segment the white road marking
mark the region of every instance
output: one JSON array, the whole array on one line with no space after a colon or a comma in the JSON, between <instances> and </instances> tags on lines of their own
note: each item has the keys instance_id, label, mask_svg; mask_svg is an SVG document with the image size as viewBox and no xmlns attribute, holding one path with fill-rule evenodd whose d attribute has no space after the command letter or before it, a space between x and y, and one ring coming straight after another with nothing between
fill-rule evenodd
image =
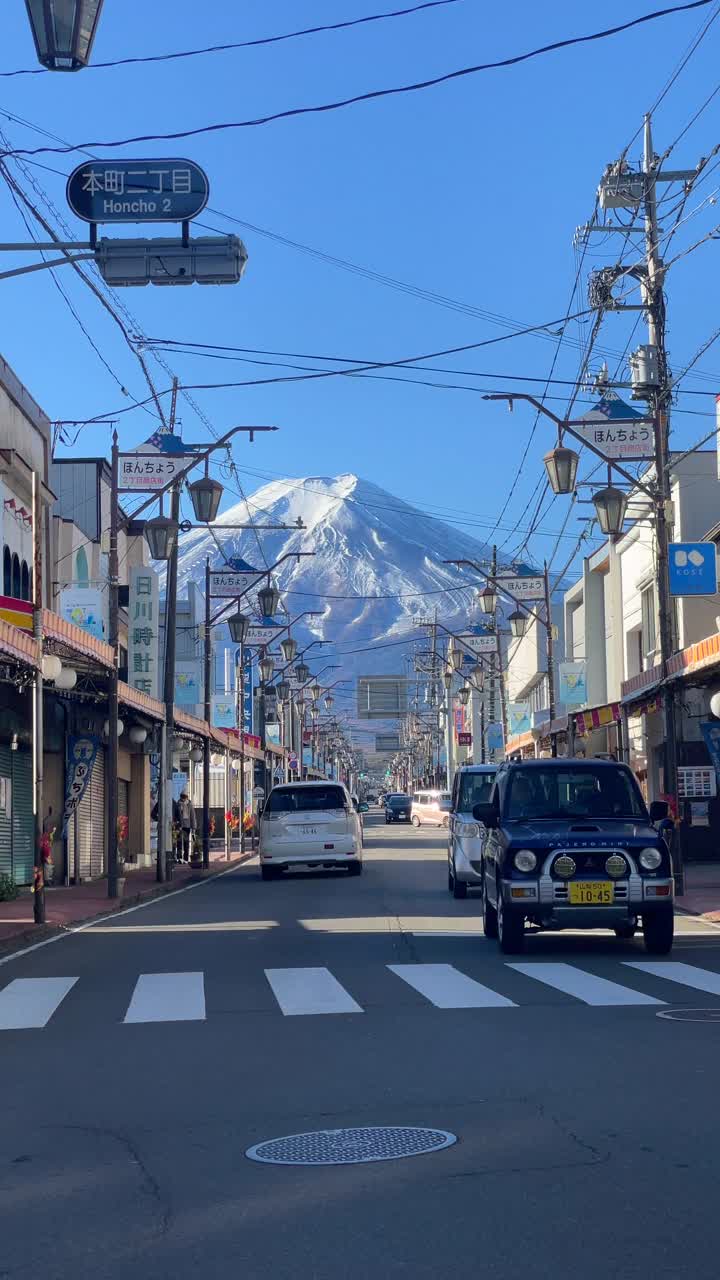
<instances>
[{"instance_id":1,"label":"white road marking","mask_svg":"<svg viewBox=\"0 0 720 1280\"><path fill-rule=\"evenodd\" d=\"M49 978L15 979L0 992L0 1030L14 1030L44 1027L78 979L77 977L47 977Z\"/></svg>"},{"instance_id":2,"label":"white road marking","mask_svg":"<svg viewBox=\"0 0 720 1280\"><path fill-rule=\"evenodd\" d=\"M589 1005L598 1006L646 1005L657 1005L665 1002L627 988L619 984L587 972L567 963L509 963L508 967L576 998Z\"/></svg>"},{"instance_id":3,"label":"white road marking","mask_svg":"<svg viewBox=\"0 0 720 1280\"><path fill-rule=\"evenodd\" d=\"M362 1009L326 967L297 967L299 968L265 969L265 974L284 1015L289 1016L347 1013L363 1013Z\"/></svg>"},{"instance_id":4,"label":"white road marking","mask_svg":"<svg viewBox=\"0 0 720 1280\"><path fill-rule=\"evenodd\" d=\"M699 990L716 995L720 995L720 974L688 964L680 962L622 962L627 966L649 974L655 977L661 978Z\"/></svg>"},{"instance_id":5,"label":"white road marking","mask_svg":"<svg viewBox=\"0 0 720 1280\"><path fill-rule=\"evenodd\" d=\"M440 963L387 965L387 967L409 985L418 991L437 1007L442 1009L516 1007L512 1001L467 976L451 965Z\"/></svg>"},{"instance_id":6,"label":"white road marking","mask_svg":"<svg viewBox=\"0 0 720 1280\"><path fill-rule=\"evenodd\" d=\"M203 972L165 973L141 974L136 983L132 998L124 1019L124 1023L138 1023L206 1020Z\"/></svg>"}]
</instances>

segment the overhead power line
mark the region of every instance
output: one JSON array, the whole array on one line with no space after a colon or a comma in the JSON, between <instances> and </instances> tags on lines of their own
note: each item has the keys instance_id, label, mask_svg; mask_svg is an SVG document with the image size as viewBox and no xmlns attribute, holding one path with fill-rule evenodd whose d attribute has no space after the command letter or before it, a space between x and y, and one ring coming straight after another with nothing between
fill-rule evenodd
<instances>
[{"instance_id":1,"label":"overhead power line","mask_svg":"<svg viewBox=\"0 0 720 1280\"><path fill-rule=\"evenodd\" d=\"M152 141L167 141L221 132L261 126L281 120L308 115L328 113L361 103L421 91L463 78L492 70L511 67L559 50L602 40L668 16L700 8L710 4L712 0L689 0L691 2L654 11L620 24L581 36L567 38L518 54L491 62L473 65L412 83L369 91L327 103L292 108L240 121L220 122L172 132L137 135L121 139L87 141L63 147L43 147L32 149L19 149L9 154L35 155L44 154L67 154L88 149L105 149Z\"/></svg>"},{"instance_id":2,"label":"overhead power line","mask_svg":"<svg viewBox=\"0 0 720 1280\"><path fill-rule=\"evenodd\" d=\"M227 43L163 54L129 57L101 62L91 62L85 70L97 70L137 64L162 63L249 48L259 47L289 41L297 38L332 32L397 18L413 15L422 11L436 9L461 2L458 0L425 0L425 2L409 7L329 24L318 25L272 36L262 37L244 41ZM0 72L0 78L47 74L45 68L30 68Z\"/></svg>"}]
</instances>

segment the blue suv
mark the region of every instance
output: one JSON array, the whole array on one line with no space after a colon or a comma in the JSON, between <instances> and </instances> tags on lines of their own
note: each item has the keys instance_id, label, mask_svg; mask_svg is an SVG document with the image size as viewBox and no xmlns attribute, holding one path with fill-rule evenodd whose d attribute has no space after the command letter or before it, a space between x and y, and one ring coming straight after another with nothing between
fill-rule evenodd
<instances>
[{"instance_id":1,"label":"blue suv","mask_svg":"<svg viewBox=\"0 0 720 1280\"><path fill-rule=\"evenodd\" d=\"M481 858L485 936L497 938L503 953L518 953L524 948L526 922L543 930L610 928L622 939L632 938L640 924L648 953L664 955L672 949L674 926L674 882L669 851L662 829L667 827L667 806L657 801L648 810L629 766L613 761L557 758L500 764L488 803L475 805L474 816L486 829Z\"/></svg>"}]
</instances>

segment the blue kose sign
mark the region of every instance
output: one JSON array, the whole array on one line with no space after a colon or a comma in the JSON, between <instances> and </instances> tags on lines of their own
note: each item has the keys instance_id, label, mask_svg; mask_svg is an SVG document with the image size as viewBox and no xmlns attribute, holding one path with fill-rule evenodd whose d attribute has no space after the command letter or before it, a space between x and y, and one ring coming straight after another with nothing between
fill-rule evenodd
<instances>
[{"instance_id":1,"label":"blue kose sign","mask_svg":"<svg viewBox=\"0 0 720 1280\"><path fill-rule=\"evenodd\" d=\"M711 542L690 543L690 542L669 544L669 577L670 591L673 596L698 596L713 595L717 593L717 553L715 544Z\"/></svg>"}]
</instances>

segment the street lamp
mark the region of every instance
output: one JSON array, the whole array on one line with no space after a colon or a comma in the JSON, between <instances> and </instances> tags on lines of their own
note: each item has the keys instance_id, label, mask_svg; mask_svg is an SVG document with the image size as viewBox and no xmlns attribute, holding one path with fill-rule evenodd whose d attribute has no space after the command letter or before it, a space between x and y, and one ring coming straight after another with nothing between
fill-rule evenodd
<instances>
[{"instance_id":1,"label":"street lamp","mask_svg":"<svg viewBox=\"0 0 720 1280\"><path fill-rule=\"evenodd\" d=\"M321 695L322 691L322 687L318 683L314 683L310 688L310 693L313 701L317 702Z\"/></svg>"},{"instance_id":2,"label":"street lamp","mask_svg":"<svg viewBox=\"0 0 720 1280\"><path fill-rule=\"evenodd\" d=\"M469 686L465 686L459 690L458 697L462 705L466 706L468 703L470 698L471 690Z\"/></svg>"},{"instance_id":3,"label":"street lamp","mask_svg":"<svg viewBox=\"0 0 720 1280\"><path fill-rule=\"evenodd\" d=\"M277 686L277 696L279 701L283 704L285 704L289 701L291 692L289 683L286 681L280 681Z\"/></svg>"},{"instance_id":4,"label":"street lamp","mask_svg":"<svg viewBox=\"0 0 720 1280\"><path fill-rule=\"evenodd\" d=\"M196 519L202 523L208 523L216 519L223 490L223 486L207 474L187 486Z\"/></svg>"},{"instance_id":5,"label":"street lamp","mask_svg":"<svg viewBox=\"0 0 720 1280\"><path fill-rule=\"evenodd\" d=\"M523 637L525 633L527 625L527 616L517 609L510 614L508 619L513 637L519 639Z\"/></svg>"},{"instance_id":6,"label":"street lamp","mask_svg":"<svg viewBox=\"0 0 720 1280\"><path fill-rule=\"evenodd\" d=\"M264 656L259 663L259 670L262 683L268 683L272 678L274 671L274 662L273 658L269 656Z\"/></svg>"},{"instance_id":7,"label":"street lamp","mask_svg":"<svg viewBox=\"0 0 720 1280\"><path fill-rule=\"evenodd\" d=\"M325 698L324 701L325 708L329 711L333 706L335 701L334 696L330 693L328 693Z\"/></svg>"},{"instance_id":8,"label":"street lamp","mask_svg":"<svg viewBox=\"0 0 720 1280\"><path fill-rule=\"evenodd\" d=\"M497 603L497 593L493 585L488 582L477 594L478 602L482 611L487 614L492 614L495 612Z\"/></svg>"},{"instance_id":9,"label":"street lamp","mask_svg":"<svg viewBox=\"0 0 720 1280\"><path fill-rule=\"evenodd\" d=\"M273 617L277 611L279 604L279 593L275 587L269 583L258 592L258 600L261 613L263 617Z\"/></svg>"},{"instance_id":10,"label":"street lamp","mask_svg":"<svg viewBox=\"0 0 720 1280\"><path fill-rule=\"evenodd\" d=\"M102 7L103 0L26 0L26 6L39 61L49 70L74 71L87 67Z\"/></svg>"},{"instance_id":11,"label":"street lamp","mask_svg":"<svg viewBox=\"0 0 720 1280\"><path fill-rule=\"evenodd\" d=\"M464 651L460 648L452 648L449 655L451 664L456 671L459 671L462 667L464 660Z\"/></svg>"},{"instance_id":12,"label":"street lamp","mask_svg":"<svg viewBox=\"0 0 720 1280\"><path fill-rule=\"evenodd\" d=\"M446 670L443 676L443 682L445 686L446 691L449 693L452 684L453 676L452 672Z\"/></svg>"},{"instance_id":13,"label":"street lamp","mask_svg":"<svg viewBox=\"0 0 720 1280\"><path fill-rule=\"evenodd\" d=\"M476 688L480 691L482 691L484 684L484 679L485 675L484 668L478 663L472 668L471 675L474 681Z\"/></svg>"},{"instance_id":14,"label":"street lamp","mask_svg":"<svg viewBox=\"0 0 720 1280\"><path fill-rule=\"evenodd\" d=\"M304 662L300 662L295 669L295 674L300 685L304 684L310 679L311 673L309 667Z\"/></svg>"},{"instance_id":15,"label":"street lamp","mask_svg":"<svg viewBox=\"0 0 720 1280\"><path fill-rule=\"evenodd\" d=\"M242 646L245 642L250 624L250 619L239 610L237 613L228 618L228 625L231 638L234 644Z\"/></svg>"},{"instance_id":16,"label":"street lamp","mask_svg":"<svg viewBox=\"0 0 720 1280\"><path fill-rule=\"evenodd\" d=\"M283 657L286 663L292 663L297 653L297 642L292 636L288 636L282 641L280 646L282 651Z\"/></svg>"},{"instance_id":17,"label":"street lamp","mask_svg":"<svg viewBox=\"0 0 720 1280\"><path fill-rule=\"evenodd\" d=\"M606 535L617 535L622 531L628 499L626 494L622 490L610 485L593 494L592 500L595 506L598 522L602 533Z\"/></svg>"},{"instance_id":18,"label":"street lamp","mask_svg":"<svg viewBox=\"0 0 720 1280\"><path fill-rule=\"evenodd\" d=\"M547 453L543 459L550 486L555 495L564 495L574 492L579 457L578 453L559 443L555 448Z\"/></svg>"},{"instance_id":19,"label":"street lamp","mask_svg":"<svg viewBox=\"0 0 720 1280\"><path fill-rule=\"evenodd\" d=\"M176 520L161 515L145 522L144 531L152 559L169 561L173 555L178 541L179 526Z\"/></svg>"}]
</instances>

